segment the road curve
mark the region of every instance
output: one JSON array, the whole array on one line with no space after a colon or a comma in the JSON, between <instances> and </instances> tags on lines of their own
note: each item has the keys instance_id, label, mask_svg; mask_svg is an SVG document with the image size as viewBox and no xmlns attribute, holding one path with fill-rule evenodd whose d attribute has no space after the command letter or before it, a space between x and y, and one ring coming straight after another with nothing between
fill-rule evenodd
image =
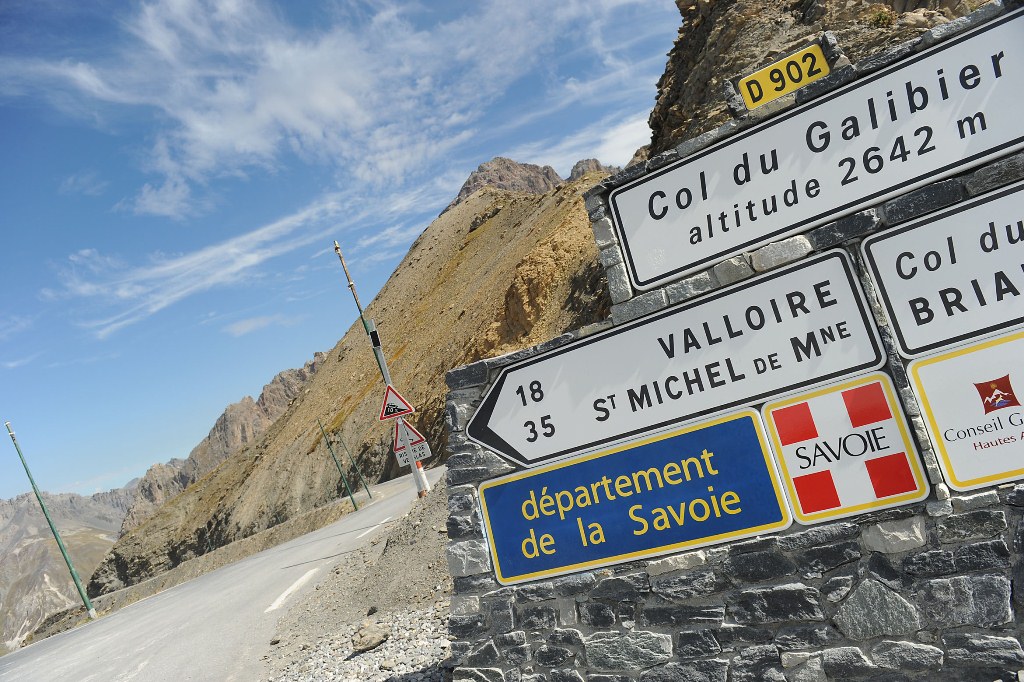
<instances>
[{"instance_id":1,"label":"road curve","mask_svg":"<svg viewBox=\"0 0 1024 682\"><path fill-rule=\"evenodd\" d=\"M296 596L319 580L321 576L339 557L368 543L383 524L403 517L417 497L410 475L373 487L374 500L364 505L365 494L358 497L361 509L330 525L177 586L66 633L58 634L0 658L0 679L4 682L100 682L221 681L252 682L266 676L261 659L275 630L277 620ZM443 467L426 471L432 484L443 474Z\"/></svg>"}]
</instances>

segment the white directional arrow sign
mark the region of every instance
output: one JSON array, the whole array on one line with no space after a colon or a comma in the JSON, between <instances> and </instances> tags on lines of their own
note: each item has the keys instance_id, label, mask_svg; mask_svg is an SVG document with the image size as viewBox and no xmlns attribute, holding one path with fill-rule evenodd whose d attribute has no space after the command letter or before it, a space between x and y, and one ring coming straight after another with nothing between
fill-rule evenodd
<instances>
[{"instance_id":1,"label":"white directional arrow sign","mask_svg":"<svg viewBox=\"0 0 1024 682\"><path fill-rule=\"evenodd\" d=\"M880 366L886 359L848 257L842 251L832 251L728 288L693 303L679 305L504 368L467 427L469 438L526 467L622 441L650 430L706 416Z\"/></svg>"}]
</instances>

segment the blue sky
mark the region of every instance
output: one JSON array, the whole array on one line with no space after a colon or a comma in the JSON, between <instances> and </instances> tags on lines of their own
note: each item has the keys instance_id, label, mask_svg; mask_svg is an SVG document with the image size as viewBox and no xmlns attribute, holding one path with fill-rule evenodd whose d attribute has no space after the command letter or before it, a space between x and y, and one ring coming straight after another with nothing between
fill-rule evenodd
<instances>
[{"instance_id":1,"label":"blue sky","mask_svg":"<svg viewBox=\"0 0 1024 682\"><path fill-rule=\"evenodd\" d=\"M340 240L364 304L381 287L415 238L450 201L473 168L497 155L552 166L565 177L577 159L592 157L621 166L650 136L646 121L680 18L670 0L262 3L254 0L121 2L63 0L4 0L0 5L0 363L0 421L9 419L42 489L87 494L122 485L154 463L188 455L228 404L257 393L276 374L333 347L357 316L331 244ZM0 499L30 490L13 446L4 432L0 452Z\"/></svg>"}]
</instances>

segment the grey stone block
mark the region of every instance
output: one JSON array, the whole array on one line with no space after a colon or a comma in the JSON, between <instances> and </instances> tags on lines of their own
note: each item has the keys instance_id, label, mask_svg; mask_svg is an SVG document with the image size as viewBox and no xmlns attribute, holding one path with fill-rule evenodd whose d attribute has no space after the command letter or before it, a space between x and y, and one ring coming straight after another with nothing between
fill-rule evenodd
<instances>
[{"instance_id":1,"label":"grey stone block","mask_svg":"<svg viewBox=\"0 0 1024 682\"><path fill-rule=\"evenodd\" d=\"M585 209L588 213L592 212L599 208L605 208L607 204L606 201L606 189L599 184L584 193Z\"/></svg>"},{"instance_id":2,"label":"grey stone block","mask_svg":"<svg viewBox=\"0 0 1024 682\"><path fill-rule=\"evenodd\" d=\"M450 543L447 548L446 555L450 572L453 577L467 576L490 571L491 565L487 545L483 540L468 540L466 541Z\"/></svg>"},{"instance_id":3,"label":"grey stone block","mask_svg":"<svg viewBox=\"0 0 1024 682\"><path fill-rule=\"evenodd\" d=\"M845 680L853 678L862 678L872 676L878 672L876 667L867 659L858 647L839 647L826 650L822 653L822 663L825 674L830 678L838 680Z\"/></svg>"},{"instance_id":4,"label":"grey stone block","mask_svg":"<svg viewBox=\"0 0 1024 682\"><path fill-rule=\"evenodd\" d=\"M910 634L920 628L920 619L916 608L904 598L874 579L866 579L859 584L840 607L834 619L837 626L846 636L854 640L862 640L880 636L889 636Z\"/></svg>"},{"instance_id":5,"label":"grey stone block","mask_svg":"<svg viewBox=\"0 0 1024 682\"><path fill-rule=\"evenodd\" d=\"M821 656L809 657L805 664L792 671L788 676L789 682L829 682L824 672L822 660Z\"/></svg>"},{"instance_id":6,"label":"grey stone block","mask_svg":"<svg viewBox=\"0 0 1024 682\"><path fill-rule=\"evenodd\" d=\"M590 594L591 599L604 599L619 602L627 601L636 602L641 600L643 593L650 591L650 583L646 572L627 575L611 577L600 581Z\"/></svg>"},{"instance_id":7,"label":"grey stone block","mask_svg":"<svg viewBox=\"0 0 1024 682\"><path fill-rule=\"evenodd\" d=\"M786 556L778 552L762 551L731 555L723 564L723 570L731 578L749 582L758 582L792 574L797 570L796 564Z\"/></svg>"},{"instance_id":8,"label":"grey stone block","mask_svg":"<svg viewBox=\"0 0 1024 682\"><path fill-rule=\"evenodd\" d=\"M451 486L455 486L483 481L492 477L490 469L485 466L475 466L477 467L457 468L448 468L445 475L447 485Z\"/></svg>"},{"instance_id":9,"label":"grey stone block","mask_svg":"<svg viewBox=\"0 0 1024 682\"><path fill-rule=\"evenodd\" d=\"M492 640L488 640L487 642L473 650L465 658L467 664L474 667L489 666L499 663L499 651Z\"/></svg>"},{"instance_id":10,"label":"grey stone block","mask_svg":"<svg viewBox=\"0 0 1024 682\"><path fill-rule=\"evenodd\" d=\"M566 628L564 629L555 629L548 637L548 641L557 644L564 644L576 646L584 646L584 639L581 632L576 629Z\"/></svg>"},{"instance_id":11,"label":"grey stone block","mask_svg":"<svg viewBox=\"0 0 1024 682\"><path fill-rule=\"evenodd\" d=\"M944 655L942 650L933 646L903 641L882 641L875 645L871 652L871 658L877 666L889 669L911 671L938 670L942 665Z\"/></svg>"},{"instance_id":12,"label":"grey stone block","mask_svg":"<svg viewBox=\"0 0 1024 682\"><path fill-rule=\"evenodd\" d=\"M1010 601L1011 585L1008 579L1000 575L969 575L943 579L934 579L923 584L917 592L917 601L923 614L937 626L952 627L963 625L973 625L984 627L999 625L1011 621L1013 617Z\"/></svg>"},{"instance_id":13,"label":"grey stone block","mask_svg":"<svg viewBox=\"0 0 1024 682\"><path fill-rule=\"evenodd\" d=\"M947 666L968 667L992 667L1019 668L1024 662L1024 652L1019 641L1012 637L1002 637L986 634L957 632L945 634L942 638L946 651L945 662Z\"/></svg>"},{"instance_id":14,"label":"grey stone block","mask_svg":"<svg viewBox=\"0 0 1024 682\"><path fill-rule=\"evenodd\" d=\"M712 290L717 286L717 282L712 276L711 271L702 271L685 279L672 283L665 288L669 303L677 303L694 297Z\"/></svg>"},{"instance_id":15,"label":"grey stone block","mask_svg":"<svg viewBox=\"0 0 1024 682\"><path fill-rule=\"evenodd\" d=\"M470 614L468 615L451 615L449 618L449 634L458 639L466 639L477 635L483 633L487 622L482 614Z\"/></svg>"},{"instance_id":16,"label":"grey stone block","mask_svg":"<svg viewBox=\"0 0 1024 682\"><path fill-rule=\"evenodd\" d=\"M802 584L792 583L785 585L756 589L743 590L739 593L729 610L735 621L741 624L757 624L785 622L791 620L823 620L825 616L822 610L818 590Z\"/></svg>"},{"instance_id":17,"label":"grey stone block","mask_svg":"<svg viewBox=\"0 0 1024 682\"><path fill-rule=\"evenodd\" d=\"M556 627L558 616L557 610L548 606L527 606L518 608L518 619L521 628L528 630L550 630Z\"/></svg>"},{"instance_id":18,"label":"grey stone block","mask_svg":"<svg viewBox=\"0 0 1024 682\"><path fill-rule=\"evenodd\" d=\"M549 667L557 666L572 658L575 654L570 650L563 647L548 645L546 644L541 646L534 651L533 658L538 664Z\"/></svg>"},{"instance_id":19,"label":"grey stone block","mask_svg":"<svg viewBox=\"0 0 1024 682\"><path fill-rule=\"evenodd\" d=\"M805 570L809 569L821 573L825 573L845 564L858 560L862 555L859 544L853 540L812 548L804 551L797 558L798 564Z\"/></svg>"},{"instance_id":20,"label":"grey stone block","mask_svg":"<svg viewBox=\"0 0 1024 682\"><path fill-rule=\"evenodd\" d=\"M447 533L449 539L454 540L483 538L482 531L479 519L475 514L468 516L460 516L452 515L448 517L446 525Z\"/></svg>"},{"instance_id":21,"label":"grey stone block","mask_svg":"<svg viewBox=\"0 0 1024 682\"><path fill-rule=\"evenodd\" d=\"M811 101L816 98L852 81L857 77L857 71L852 64L847 64L832 71L826 76L803 87L796 91L796 101L798 105Z\"/></svg>"},{"instance_id":22,"label":"grey stone block","mask_svg":"<svg viewBox=\"0 0 1024 682\"><path fill-rule=\"evenodd\" d=\"M939 25L929 30L921 36L921 49L927 48L983 23L1001 14L1005 8L1002 0L992 0L969 14L944 24Z\"/></svg>"},{"instance_id":23,"label":"grey stone block","mask_svg":"<svg viewBox=\"0 0 1024 682\"><path fill-rule=\"evenodd\" d=\"M812 246L809 240L804 235L797 235L780 241L769 244L753 252L751 256L751 265L756 272L764 272L798 260L812 251Z\"/></svg>"},{"instance_id":24,"label":"grey stone block","mask_svg":"<svg viewBox=\"0 0 1024 682\"><path fill-rule=\"evenodd\" d=\"M854 66L857 72L858 76L864 76L894 63L907 56L916 52L921 39L915 39L898 44L883 51L872 55L856 63Z\"/></svg>"},{"instance_id":25,"label":"grey stone block","mask_svg":"<svg viewBox=\"0 0 1024 682\"><path fill-rule=\"evenodd\" d=\"M1002 533L1007 527L1005 513L999 510L987 509L982 509L960 514L955 514L947 517L938 523L938 534L940 542L949 543L986 538L992 538Z\"/></svg>"},{"instance_id":26,"label":"grey stone block","mask_svg":"<svg viewBox=\"0 0 1024 682\"><path fill-rule=\"evenodd\" d=\"M850 576L838 576L830 579L823 584L821 590L827 601L831 603L838 603L848 595L852 588L854 579Z\"/></svg>"},{"instance_id":27,"label":"grey stone block","mask_svg":"<svg viewBox=\"0 0 1024 682\"><path fill-rule=\"evenodd\" d=\"M492 590L499 587L498 583L494 579L492 575L488 574L478 574L469 576L457 577L453 577L453 590L455 594L463 594L487 590Z\"/></svg>"},{"instance_id":28,"label":"grey stone block","mask_svg":"<svg viewBox=\"0 0 1024 682\"><path fill-rule=\"evenodd\" d=\"M549 672L549 682L586 682L580 672L574 669L568 668L563 669L554 669Z\"/></svg>"},{"instance_id":29,"label":"grey stone block","mask_svg":"<svg viewBox=\"0 0 1024 682\"><path fill-rule=\"evenodd\" d=\"M620 262L620 263L607 268L606 275L609 295L613 304L621 304L631 299L633 295L633 289L629 281L627 270L625 264Z\"/></svg>"},{"instance_id":30,"label":"grey stone block","mask_svg":"<svg viewBox=\"0 0 1024 682\"><path fill-rule=\"evenodd\" d=\"M609 214L607 206L603 203L602 203L593 209L587 209L588 217L591 222L599 220ZM607 192L603 187L598 187L602 193Z\"/></svg>"},{"instance_id":31,"label":"grey stone block","mask_svg":"<svg viewBox=\"0 0 1024 682\"><path fill-rule=\"evenodd\" d=\"M628 301L612 306L611 311L612 318L616 325L642 317L662 309L667 306L667 297L664 289L657 289L637 296Z\"/></svg>"},{"instance_id":32,"label":"grey stone block","mask_svg":"<svg viewBox=\"0 0 1024 682\"><path fill-rule=\"evenodd\" d=\"M714 631L716 639L723 650L731 650L757 644L763 644L772 642L774 635L771 629L740 625L728 624Z\"/></svg>"},{"instance_id":33,"label":"grey stone block","mask_svg":"<svg viewBox=\"0 0 1024 682\"><path fill-rule=\"evenodd\" d=\"M929 185L896 198L885 203L883 208L886 219L890 225L894 225L953 204L965 199L967 195L962 183L957 177Z\"/></svg>"},{"instance_id":34,"label":"grey stone block","mask_svg":"<svg viewBox=\"0 0 1024 682\"><path fill-rule=\"evenodd\" d=\"M992 506L998 505L1000 501L998 493L994 490L989 490L979 493L966 495L960 494L950 498L954 508L954 512L958 514L969 511L972 511Z\"/></svg>"},{"instance_id":35,"label":"grey stone block","mask_svg":"<svg viewBox=\"0 0 1024 682\"><path fill-rule=\"evenodd\" d=\"M550 600L556 597L554 586L551 582L541 582L537 583L530 583L516 587L516 599L520 602L534 602Z\"/></svg>"},{"instance_id":36,"label":"grey stone block","mask_svg":"<svg viewBox=\"0 0 1024 682\"><path fill-rule=\"evenodd\" d=\"M681 658L696 658L713 655L722 651L722 647L715 637L713 631L705 629L691 632L682 632L678 635L676 651L676 655Z\"/></svg>"},{"instance_id":37,"label":"grey stone block","mask_svg":"<svg viewBox=\"0 0 1024 682\"><path fill-rule=\"evenodd\" d=\"M745 257L739 255L721 262L712 267L711 271L714 277L720 286L725 286L742 280L754 274L754 271Z\"/></svg>"},{"instance_id":38,"label":"grey stone block","mask_svg":"<svg viewBox=\"0 0 1024 682\"><path fill-rule=\"evenodd\" d=\"M445 378L446 383L449 389L456 390L482 385L487 383L488 377L488 369L486 363L481 360L472 364L450 370L446 373Z\"/></svg>"},{"instance_id":39,"label":"grey stone block","mask_svg":"<svg viewBox=\"0 0 1024 682\"><path fill-rule=\"evenodd\" d=\"M716 605L706 606L662 605L647 605L642 608L640 620L644 625L659 626L674 626L685 625L693 627L708 626L717 627L722 625L725 617L725 607Z\"/></svg>"},{"instance_id":40,"label":"grey stone block","mask_svg":"<svg viewBox=\"0 0 1024 682\"><path fill-rule=\"evenodd\" d=\"M1009 567L1009 550L1005 542L1001 539L965 545L955 550L953 556L955 569L959 572L982 570L1001 570Z\"/></svg>"},{"instance_id":41,"label":"grey stone block","mask_svg":"<svg viewBox=\"0 0 1024 682\"><path fill-rule=\"evenodd\" d=\"M726 682L728 673L728 661L717 659L709 659L682 663L673 662L643 672L639 678L639 682Z\"/></svg>"},{"instance_id":42,"label":"grey stone block","mask_svg":"<svg viewBox=\"0 0 1024 682\"><path fill-rule=\"evenodd\" d=\"M599 259L602 266L606 270L613 266L624 262L621 249L616 245L612 245L599 251Z\"/></svg>"},{"instance_id":43,"label":"grey stone block","mask_svg":"<svg viewBox=\"0 0 1024 682\"><path fill-rule=\"evenodd\" d=\"M704 149L718 141L736 132L739 128L735 120L731 120L724 125L685 141L675 147L674 150L678 155L681 160Z\"/></svg>"},{"instance_id":44,"label":"grey stone block","mask_svg":"<svg viewBox=\"0 0 1024 682\"><path fill-rule=\"evenodd\" d=\"M448 508L450 514L462 514L471 512L476 509L475 487L465 485L455 488L449 487Z\"/></svg>"},{"instance_id":45,"label":"grey stone block","mask_svg":"<svg viewBox=\"0 0 1024 682\"><path fill-rule=\"evenodd\" d=\"M680 570L684 570L701 566L707 563L707 553L702 550L694 551L675 555L662 559L649 562L645 568L649 576L659 575Z\"/></svg>"},{"instance_id":46,"label":"grey stone block","mask_svg":"<svg viewBox=\"0 0 1024 682\"><path fill-rule=\"evenodd\" d=\"M558 578L553 581L553 585L558 595L563 596L572 596L589 592L597 582L597 578L593 572L586 572L584 573L574 574Z\"/></svg>"},{"instance_id":47,"label":"grey stone block","mask_svg":"<svg viewBox=\"0 0 1024 682\"><path fill-rule=\"evenodd\" d=\"M964 178L964 184L969 196L975 196L1018 180L1024 178L1024 151L978 169Z\"/></svg>"},{"instance_id":48,"label":"grey stone block","mask_svg":"<svg viewBox=\"0 0 1024 682\"><path fill-rule=\"evenodd\" d=\"M911 518L880 523L876 525L865 527L862 533L862 539L865 549L874 552L881 552L889 554L904 552L924 546L927 541L927 528L924 519L920 517Z\"/></svg>"},{"instance_id":49,"label":"grey stone block","mask_svg":"<svg viewBox=\"0 0 1024 682\"><path fill-rule=\"evenodd\" d=\"M647 668L669 661L672 655L672 638L667 634L643 631L621 632L597 632L586 639L586 659L590 667L607 670L619 670L626 671Z\"/></svg>"},{"instance_id":50,"label":"grey stone block","mask_svg":"<svg viewBox=\"0 0 1024 682\"><path fill-rule=\"evenodd\" d=\"M809 231L806 236L813 249L819 251L828 249L850 240L860 238L877 230L883 225L883 214L880 208L876 207L855 213Z\"/></svg>"},{"instance_id":51,"label":"grey stone block","mask_svg":"<svg viewBox=\"0 0 1024 682\"><path fill-rule=\"evenodd\" d=\"M824 31L820 37L819 44L826 59L830 65L842 58L845 54L840 45L837 37L832 31Z\"/></svg>"},{"instance_id":52,"label":"grey stone block","mask_svg":"<svg viewBox=\"0 0 1024 682\"><path fill-rule=\"evenodd\" d=\"M713 570L707 569L687 573L682 575L660 578L652 581L651 588L652 592L664 598L671 600L685 600L701 596L706 596L714 593L720 589L718 578Z\"/></svg>"},{"instance_id":53,"label":"grey stone block","mask_svg":"<svg viewBox=\"0 0 1024 682\"><path fill-rule=\"evenodd\" d=\"M779 549L786 551L791 551L813 547L829 543L857 538L861 529L857 524L844 522L830 524L816 526L806 531L798 532L777 538Z\"/></svg>"},{"instance_id":54,"label":"grey stone block","mask_svg":"<svg viewBox=\"0 0 1024 682\"><path fill-rule=\"evenodd\" d=\"M500 647L520 646L526 644L527 640L526 633L520 630L510 632L497 635L494 638L495 643Z\"/></svg>"},{"instance_id":55,"label":"grey stone block","mask_svg":"<svg viewBox=\"0 0 1024 682\"><path fill-rule=\"evenodd\" d=\"M660 153L655 156L648 159L647 162L647 171L652 172L668 165L678 160L679 156L675 149L671 149Z\"/></svg>"},{"instance_id":56,"label":"grey stone block","mask_svg":"<svg viewBox=\"0 0 1024 682\"><path fill-rule=\"evenodd\" d=\"M722 84L722 95L728 109L733 118L739 118L743 116L747 113L747 108L743 99L732 80L726 78Z\"/></svg>"},{"instance_id":57,"label":"grey stone block","mask_svg":"<svg viewBox=\"0 0 1024 682\"><path fill-rule=\"evenodd\" d=\"M782 669L780 653L777 647L769 644L750 647L741 650L738 655L731 660L730 667L730 677L733 682L787 682Z\"/></svg>"},{"instance_id":58,"label":"grey stone block","mask_svg":"<svg viewBox=\"0 0 1024 682\"><path fill-rule=\"evenodd\" d=\"M797 649L819 648L833 645L842 641L842 635L831 625L824 623L804 624L792 626L783 626L775 637L775 643L782 649Z\"/></svg>"},{"instance_id":59,"label":"grey stone block","mask_svg":"<svg viewBox=\"0 0 1024 682\"><path fill-rule=\"evenodd\" d=\"M584 624L599 628L607 628L612 626L616 623L616 618L614 610L606 604L598 603L582 603L578 605L580 621Z\"/></svg>"},{"instance_id":60,"label":"grey stone block","mask_svg":"<svg viewBox=\"0 0 1024 682\"><path fill-rule=\"evenodd\" d=\"M598 249L604 249L618 244L618 240L615 234L613 224L609 217L605 217L597 221L594 221L591 225L595 240Z\"/></svg>"}]
</instances>

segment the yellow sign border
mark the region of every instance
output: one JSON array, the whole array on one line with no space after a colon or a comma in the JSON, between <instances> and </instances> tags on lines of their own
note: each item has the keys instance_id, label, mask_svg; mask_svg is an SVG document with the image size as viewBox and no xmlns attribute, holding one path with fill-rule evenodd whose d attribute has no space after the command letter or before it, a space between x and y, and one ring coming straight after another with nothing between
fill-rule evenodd
<instances>
[{"instance_id":1,"label":"yellow sign border","mask_svg":"<svg viewBox=\"0 0 1024 682\"><path fill-rule=\"evenodd\" d=\"M753 110L776 100L824 77L831 73L831 68L819 42L815 42L807 46L784 56L756 71L737 80L736 87L748 110ZM788 73L784 72L787 77L787 87L781 91L766 87L764 82L770 82L766 75L781 64L794 59L800 64L805 54L811 54L816 58L820 59L823 66L822 73L811 77L806 77L798 83L789 84ZM748 94L748 89L744 86L751 81L756 82L765 94L765 98L756 103L752 102Z\"/></svg>"},{"instance_id":2,"label":"yellow sign border","mask_svg":"<svg viewBox=\"0 0 1024 682\"><path fill-rule=\"evenodd\" d=\"M949 455L941 438L935 438L940 432L931 404L923 388L919 372L920 368L943 361L1007 343L1024 339L1024 331L1017 331L981 342L959 347L955 349L913 360L908 366L908 372L912 378L916 395L921 405L923 413L927 420L932 447L937 452L941 471L947 483L957 491L964 492L977 489L988 485L1017 480L1024 477L1024 467L1018 469L962 481L955 474Z\"/></svg>"},{"instance_id":3,"label":"yellow sign border","mask_svg":"<svg viewBox=\"0 0 1024 682\"><path fill-rule=\"evenodd\" d=\"M930 491L930 486L921 464L921 456L907 428L907 419L901 403L896 396L891 378L885 372L873 372L841 383L831 384L810 392L798 394L785 399L765 404L762 408L763 420L772 440L795 518L801 525L812 525L823 521L852 516L867 511L882 508L889 508L926 499ZM913 474L918 486L917 490L899 495L848 507L843 507L806 514L802 512L797 494L783 454L783 447L775 425L769 414L783 407L832 393L867 384L877 380L882 384L889 407L894 416L898 414L897 425L912 467Z\"/></svg>"},{"instance_id":4,"label":"yellow sign border","mask_svg":"<svg viewBox=\"0 0 1024 682\"><path fill-rule=\"evenodd\" d=\"M766 532L780 531L791 526L793 519L789 502L780 485L781 480L773 452L765 439L764 425L759 412L751 407L706 421L697 422L684 427L661 433L577 458L559 461L540 468L525 470L487 481L479 486L478 495L496 579L501 585L512 585L551 576L565 575L589 569L624 563L646 557L667 555L690 547L715 545L734 539L749 537ZM723 423L744 418L752 418L757 426L759 422L763 428L755 428L778 504L782 512L782 519L777 522L639 551L626 553L510 577L503 575L498 557L490 538L493 536L489 514L483 492L487 489L525 478L571 466L576 464Z\"/></svg>"}]
</instances>

